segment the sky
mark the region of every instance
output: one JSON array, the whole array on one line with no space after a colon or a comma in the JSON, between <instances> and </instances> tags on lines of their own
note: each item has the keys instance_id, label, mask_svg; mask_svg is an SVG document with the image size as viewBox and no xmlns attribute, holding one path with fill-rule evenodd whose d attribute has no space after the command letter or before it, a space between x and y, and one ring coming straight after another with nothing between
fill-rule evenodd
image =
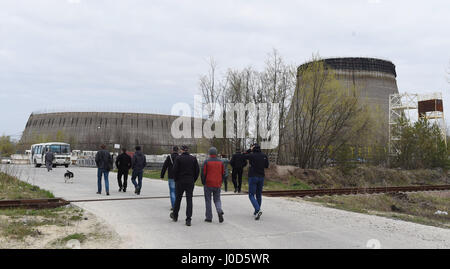
<instances>
[{"instance_id":1,"label":"sky","mask_svg":"<svg viewBox=\"0 0 450 269\"><path fill-rule=\"evenodd\" d=\"M208 60L213 57L217 63L219 74L224 74L228 68L238 69L250 66L261 70L269 53L275 48L288 64L299 65L309 60L314 53L324 57L372 57L390 60L396 65L399 92L423 93L442 92L444 97L444 111L450 109L449 79L447 73L450 66L450 5L448 0L410 1L393 0L289 1L243 0L239 1L193 0L173 1L99 0L0 0L0 133L18 139L32 111L73 110L132 110L138 112L169 113L173 104L180 102L193 103L193 96L199 93L199 78L208 71Z\"/></svg>"}]
</instances>

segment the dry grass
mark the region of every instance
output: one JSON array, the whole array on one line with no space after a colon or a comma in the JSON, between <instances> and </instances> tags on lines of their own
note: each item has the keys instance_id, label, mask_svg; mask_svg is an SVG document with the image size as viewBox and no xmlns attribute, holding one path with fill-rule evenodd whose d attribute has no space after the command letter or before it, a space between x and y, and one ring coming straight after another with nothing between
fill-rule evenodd
<instances>
[{"instance_id":1,"label":"dry grass","mask_svg":"<svg viewBox=\"0 0 450 269\"><path fill-rule=\"evenodd\" d=\"M435 214L438 210L446 212L450 214L450 191L443 191L441 192L402 193L393 194L361 195L335 196L330 196L307 198L305 200L322 203L330 207L357 212L362 213L378 215L428 225L446 228L450 228L450 215L444 215Z\"/></svg>"},{"instance_id":2,"label":"dry grass","mask_svg":"<svg viewBox=\"0 0 450 269\"><path fill-rule=\"evenodd\" d=\"M370 166L360 166L354 169L350 170L347 174L343 174L337 167L329 167L321 169L304 169L288 166L278 166L274 165L266 171L266 178L270 181L279 182L285 184L292 183L292 178L295 178L299 184L303 184L315 189L320 188L364 187L391 186L420 185L431 185L450 184L450 181L446 172L438 169L434 170L406 170L390 169L382 167Z\"/></svg>"},{"instance_id":3,"label":"dry grass","mask_svg":"<svg viewBox=\"0 0 450 269\"><path fill-rule=\"evenodd\" d=\"M21 181L14 177L6 174L0 171L0 200L19 199L23 199L46 198L54 198L54 196L51 192L44 190L40 189L40 188Z\"/></svg>"}]
</instances>

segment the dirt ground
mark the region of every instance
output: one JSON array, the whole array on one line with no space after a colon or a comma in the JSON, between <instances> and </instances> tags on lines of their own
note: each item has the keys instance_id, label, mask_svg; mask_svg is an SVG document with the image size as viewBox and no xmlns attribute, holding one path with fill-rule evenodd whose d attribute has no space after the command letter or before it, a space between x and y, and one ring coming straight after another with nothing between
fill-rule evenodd
<instances>
[{"instance_id":1,"label":"dirt ground","mask_svg":"<svg viewBox=\"0 0 450 269\"><path fill-rule=\"evenodd\" d=\"M381 216L395 219L399 219L416 223L450 229L450 191L434 191L432 192L419 192L387 194L374 194L368 195L364 194L358 195L325 196L298 198L298 199L320 203L329 207L367 214Z\"/></svg>"},{"instance_id":2,"label":"dirt ground","mask_svg":"<svg viewBox=\"0 0 450 269\"><path fill-rule=\"evenodd\" d=\"M21 215L15 214L12 216L0 215L0 223L5 224L17 223L18 222L26 226L28 233L22 234L23 229L12 230L7 226L4 225L0 226L0 231L2 235L0 238L0 248L5 249L49 249L70 248L93 249L109 249L120 248L121 244L120 237L110 228L94 215L85 211L80 210L81 214L70 218L65 224L57 223L52 223L51 217L45 217L37 215ZM46 220L49 224L42 225Z\"/></svg>"}]
</instances>

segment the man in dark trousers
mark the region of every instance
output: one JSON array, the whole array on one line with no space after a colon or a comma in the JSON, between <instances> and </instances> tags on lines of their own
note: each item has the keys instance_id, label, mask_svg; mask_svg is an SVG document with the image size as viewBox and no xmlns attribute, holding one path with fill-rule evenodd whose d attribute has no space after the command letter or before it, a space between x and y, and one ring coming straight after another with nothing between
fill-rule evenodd
<instances>
[{"instance_id":1,"label":"man in dark trousers","mask_svg":"<svg viewBox=\"0 0 450 269\"><path fill-rule=\"evenodd\" d=\"M133 156L132 161L132 169L133 169L131 181L135 187L135 193L139 196L141 191L142 185L143 171L146 166L146 158L142 151L140 146L136 146L135 149L136 151ZM136 178L138 178L138 182L136 182Z\"/></svg>"},{"instance_id":2,"label":"man in dark trousers","mask_svg":"<svg viewBox=\"0 0 450 269\"><path fill-rule=\"evenodd\" d=\"M250 168L249 166L248 179L249 189L248 191L250 200L255 210L254 212L255 220L259 220L262 214L261 208L262 202L262 193L264 182L265 173L264 169L269 167L269 163L268 158L261 150L260 146L257 144L253 144L251 149L246 152L248 153L243 155L245 160L249 160Z\"/></svg>"},{"instance_id":3,"label":"man in dark trousers","mask_svg":"<svg viewBox=\"0 0 450 269\"><path fill-rule=\"evenodd\" d=\"M176 197L175 190L175 184L173 171L173 167L175 159L178 157L178 152L179 150L177 146L174 146L170 155L168 155L163 165L161 172L160 178L163 179L165 175L166 169L168 172L168 181L170 197L171 205L171 211L173 211L174 206Z\"/></svg>"},{"instance_id":4,"label":"man in dark trousers","mask_svg":"<svg viewBox=\"0 0 450 269\"><path fill-rule=\"evenodd\" d=\"M45 156L45 161L46 167L48 171L48 172L52 170L54 158L55 158L54 153L49 149L51 148L48 148L46 153Z\"/></svg>"},{"instance_id":5,"label":"man in dark trousers","mask_svg":"<svg viewBox=\"0 0 450 269\"><path fill-rule=\"evenodd\" d=\"M118 156L115 163L118 170L117 178L119 187L119 192L123 190L123 192L126 192L128 175L130 169L132 165L132 160L130 156L126 153L126 148L122 148L122 154L118 155ZM122 182L122 175L123 177L123 185Z\"/></svg>"},{"instance_id":6,"label":"man in dark trousers","mask_svg":"<svg viewBox=\"0 0 450 269\"><path fill-rule=\"evenodd\" d=\"M239 148L236 148L236 153L232 155L232 157L230 161L230 165L232 166L232 180L234 187L235 191L233 192L241 192L242 180L243 170L246 165L247 165L247 161L244 158Z\"/></svg>"},{"instance_id":7,"label":"man in dark trousers","mask_svg":"<svg viewBox=\"0 0 450 269\"><path fill-rule=\"evenodd\" d=\"M97 176L98 180L97 183L98 187L98 191L97 194L101 194L102 188L102 184L101 182L102 178L102 174L104 177L106 193L108 196L109 194L109 179L108 181L109 172L112 168L113 164L113 160L111 155L106 149L106 147L103 143L101 146L101 150L96 153L95 159L98 170Z\"/></svg>"},{"instance_id":8,"label":"man in dark trousers","mask_svg":"<svg viewBox=\"0 0 450 269\"><path fill-rule=\"evenodd\" d=\"M209 158L205 160L202 166L201 173L201 179L204 186L204 192L206 212L205 215L205 222L212 222L213 215L212 213L211 194L213 197L213 199L219 219L220 224L224 221L223 217L223 213L220 196L222 183L225 173L225 168L224 163L221 159L217 158L217 150L214 146L209 149Z\"/></svg>"},{"instance_id":9,"label":"man in dark trousers","mask_svg":"<svg viewBox=\"0 0 450 269\"><path fill-rule=\"evenodd\" d=\"M169 214L173 221L177 221L182 198L184 192L186 192L186 201L187 205L186 210L186 225L191 226L192 209L193 207L192 201L193 195L194 185L199 175L199 167L198 163L197 158L189 154L187 145L182 145L181 150L182 154L176 158L173 169L174 178L175 182L176 194L176 198L173 212Z\"/></svg>"}]
</instances>

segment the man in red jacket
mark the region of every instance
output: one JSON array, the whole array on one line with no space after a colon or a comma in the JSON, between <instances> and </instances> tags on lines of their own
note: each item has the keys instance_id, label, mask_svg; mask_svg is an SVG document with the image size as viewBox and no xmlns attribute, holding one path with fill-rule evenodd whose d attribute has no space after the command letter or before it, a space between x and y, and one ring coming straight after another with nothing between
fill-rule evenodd
<instances>
[{"instance_id":1,"label":"man in red jacket","mask_svg":"<svg viewBox=\"0 0 450 269\"><path fill-rule=\"evenodd\" d=\"M215 147L211 147L208 152L210 156L203 164L202 168L201 175L202 182L204 186L204 191L206 211L206 215L205 222L212 222L213 214L212 215L211 195L213 195L213 199L218 215L220 224L224 221L223 216L224 215L221 204L220 195L222 183L223 178L225 174L225 170L224 165L221 159L217 158L217 150Z\"/></svg>"}]
</instances>

